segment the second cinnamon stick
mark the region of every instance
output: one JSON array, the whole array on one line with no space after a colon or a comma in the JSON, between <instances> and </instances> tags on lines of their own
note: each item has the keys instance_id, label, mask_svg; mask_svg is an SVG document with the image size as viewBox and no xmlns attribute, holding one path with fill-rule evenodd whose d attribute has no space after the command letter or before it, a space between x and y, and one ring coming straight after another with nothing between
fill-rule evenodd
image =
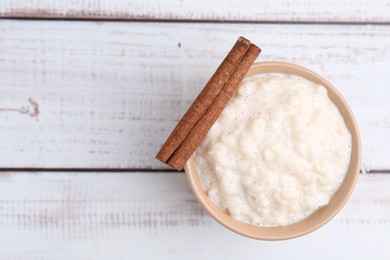
<instances>
[{"instance_id":1,"label":"second cinnamon stick","mask_svg":"<svg viewBox=\"0 0 390 260\"><path fill-rule=\"evenodd\" d=\"M262 50L252 43L249 48L237 66L235 70L223 88L219 93L211 105L190 131L188 135L168 160L168 164L177 170L181 170L186 162L191 156L204 138L227 104L230 100L244 78L249 69Z\"/></svg>"}]
</instances>

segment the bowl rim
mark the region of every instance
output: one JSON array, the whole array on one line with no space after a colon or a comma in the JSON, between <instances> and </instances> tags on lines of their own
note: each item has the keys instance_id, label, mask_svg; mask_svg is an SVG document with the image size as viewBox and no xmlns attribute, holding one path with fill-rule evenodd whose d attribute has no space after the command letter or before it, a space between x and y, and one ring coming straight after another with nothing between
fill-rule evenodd
<instances>
[{"instance_id":1,"label":"bowl rim","mask_svg":"<svg viewBox=\"0 0 390 260\"><path fill-rule=\"evenodd\" d=\"M312 232L326 224L340 212L350 197L356 185L359 176L361 160L361 140L356 120L347 102L333 85L323 77L313 71L299 65L285 62L273 61L269 62L257 62L252 65L245 77L249 77L253 75L272 72L253 73L255 69L277 67L302 73L314 78L316 80L308 79L312 81L317 81L333 94L333 99L337 99L338 104L333 101L342 115L347 126L347 119L349 122L349 131L352 137L352 146L350 163L347 174L342 184L337 192L333 196L337 194L346 181L347 177L349 178L347 190L338 202L339 205L319 221L316 225L310 226L305 229L292 232L272 234L272 229L277 230L295 225L291 224L286 226L274 227L260 227L244 223L234 219L221 210L214 202L209 199L204 190L197 172L193 155L187 162L184 167L187 180L191 189L202 206L215 220L230 230L240 235L255 239L264 240L284 240L299 237ZM249 226L248 229L258 230L256 229L269 230L261 234L250 232L246 229L239 228L236 222L240 223L239 225ZM315 213L302 221L311 218ZM318 210L320 211L331 203ZM343 110L345 114L340 111ZM276 70L274 73L278 73ZM291 74L299 75L294 73Z\"/></svg>"}]
</instances>

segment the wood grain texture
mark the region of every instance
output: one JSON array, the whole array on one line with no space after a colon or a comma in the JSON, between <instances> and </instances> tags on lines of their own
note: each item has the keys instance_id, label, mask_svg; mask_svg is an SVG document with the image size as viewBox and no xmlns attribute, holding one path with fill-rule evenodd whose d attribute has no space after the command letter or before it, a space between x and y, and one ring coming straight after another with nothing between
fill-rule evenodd
<instances>
[{"instance_id":1,"label":"wood grain texture","mask_svg":"<svg viewBox=\"0 0 390 260\"><path fill-rule=\"evenodd\" d=\"M201 0L197 1L185 1L181 0L165 1L129 0L87 0L83 1L75 0L56 1L46 0L2 0L0 6L0 15L4 17L46 17L80 19L132 19L151 20L155 19L162 20L200 20L243 21L285 21L308 22L390 22L390 1L386 0L369 1L365 0L338 0L315 1L305 0L301 1L281 0L274 1L260 0L251 0L243 2L231 0L227 1L220 0L216 1Z\"/></svg>"},{"instance_id":2,"label":"wood grain texture","mask_svg":"<svg viewBox=\"0 0 390 260\"><path fill-rule=\"evenodd\" d=\"M390 174L363 174L350 200L340 214L328 224L315 232L301 238L280 242L265 242L248 239L235 234L222 227L206 214L190 191L183 174L163 173L104 173L47 173L2 173L0 179L0 259L137 259L142 256L142 259L235 259L259 255L266 259L390 259L390 189Z\"/></svg>"},{"instance_id":3,"label":"wood grain texture","mask_svg":"<svg viewBox=\"0 0 390 260\"><path fill-rule=\"evenodd\" d=\"M275 60L293 62L310 68L329 79L340 91L351 105L360 127L363 145L363 169L390 169L387 150L390 145L390 73L390 31L388 26L290 25L141 23L127 23L0 21L0 142L4 149L0 149L0 167L81 168L164 168L163 164L154 159L156 153L188 106L207 81L238 36L243 34L263 49L260 61Z\"/></svg>"}]
</instances>

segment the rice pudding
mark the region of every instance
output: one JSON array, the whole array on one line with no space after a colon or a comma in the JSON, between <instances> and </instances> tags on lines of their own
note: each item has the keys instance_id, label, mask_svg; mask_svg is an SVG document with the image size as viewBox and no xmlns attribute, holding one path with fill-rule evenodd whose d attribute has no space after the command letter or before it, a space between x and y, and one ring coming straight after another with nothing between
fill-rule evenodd
<instances>
[{"instance_id":1,"label":"rice pudding","mask_svg":"<svg viewBox=\"0 0 390 260\"><path fill-rule=\"evenodd\" d=\"M265 73L246 78L198 148L195 153L195 160L202 184L209 198L235 219L258 226L283 226L300 221L328 203L343 181L348 169L351 153L351 136L340 113L335 105L328 97L326 88L299 76L279 73Z\"/></svg>"}]
</instances>

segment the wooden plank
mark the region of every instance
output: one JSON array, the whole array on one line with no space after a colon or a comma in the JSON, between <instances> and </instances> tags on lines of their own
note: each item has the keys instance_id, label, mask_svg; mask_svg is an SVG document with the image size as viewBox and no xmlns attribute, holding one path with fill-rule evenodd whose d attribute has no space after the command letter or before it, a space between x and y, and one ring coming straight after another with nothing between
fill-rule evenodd
<instances>
[{"instance_id":1,"label":"wooden plank","mask_svg":"<svg viewBox=\"0 0 390 260\"><path fill-rule=\"evenodd\" d=\"M260 60L281 60L300 64L313 69L333 82L349 102L357 118L361 131L364 150L363 155L363 169L390 169L387 150L390 145L390 89L387 85L390 81L390 32L388 26L289 25L139 23L50 22L2 21L0 25L0 122L0 142L4 148L0 152L0 167L81 168L165 168L153 158L161 144L230 48L237 36L243 34L259 44L263 50Z\"/></svg>"},{"instance_id":2,"label":"wooden plank","mask_svg":"<svg viewBox=\"0 0 390 260\"><path fill-rule=\"evenodd\" d=\"M5 259L136 259L223 259L253 258L260 255L266 259L390 259L390 189L390 175L386 174L361 175L357 187L350 200L340 214L328 224L315 232L298 239L274 243L251 240L232 233L218 224L202 209L189 189L184 174L160 173L132 173L126 174L104 173L46 173L1 173L0 185L0 255Z\"/></svg>"},{"instance_id":3,"label":"wooden plank","mask_svg":"<svg viewBox=\"0 0 390 260\"><path fill-rule=\"evenodd\" d=\"M211 2L206 0L194 1L158 1L152 2L145 0L87 0L83 1L73 0L60 1L40 0L3 0L0 5L0 14L4 17L48 17L78 19L82 18L97 19L143 19L185 20L202 20L241 21L285 21L310 22L390 22L390 2L386 0L369 1L361 0L331 0L314 2L309 0L297 1L283 1L251 0L243 2L239 2L232 0L226 1L220 0Z\"/></svg>"}]
</instances>

